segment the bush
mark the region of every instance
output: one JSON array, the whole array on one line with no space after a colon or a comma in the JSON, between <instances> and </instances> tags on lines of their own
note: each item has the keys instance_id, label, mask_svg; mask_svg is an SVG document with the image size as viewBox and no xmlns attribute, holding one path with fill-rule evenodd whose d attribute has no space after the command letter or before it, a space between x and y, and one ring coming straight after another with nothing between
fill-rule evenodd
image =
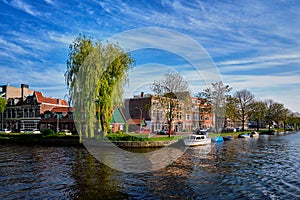
<instances>
[{"instance_id":1,"label":"bush","mask_svg":"<svg viewBox=\"0 0 300 200\"><path fill-rule=\"evenodd\" d=\"M43 131L42 130L43 135L55 135L55 133L52 129L48 128L46 129Z\"/></svg>"},{"instance_id":2,"label":"bush","mask_svg":"<svg viewBox=\"0 0 300 200\"><path fill-rule=\"evenodd\" d=\"M124 133L120 130L119 130L115 132L115 134L119 134L122 135Z\"/></svg>"},{"instance_id":3,"label":"bush","mask_svg":"<svg viewBox=\"0 0 300 200\"><path fill-rule=\"evenodd\" d=\"M115 132L117 133L107 134L108 135L106 136L109 140L114 141L148 141L147 136L143 136L139 135L137 136L126 134L121 133L123 132Z\"/></svg>"}]
</instances>

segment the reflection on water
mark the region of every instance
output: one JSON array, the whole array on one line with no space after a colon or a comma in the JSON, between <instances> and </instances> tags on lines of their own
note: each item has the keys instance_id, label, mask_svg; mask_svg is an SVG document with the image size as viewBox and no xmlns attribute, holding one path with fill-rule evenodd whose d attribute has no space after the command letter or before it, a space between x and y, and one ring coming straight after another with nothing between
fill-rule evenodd
<instances>
[{"instance_id":1,"label":"reflection on water","mask_svg":"<svg viewBox=\"0 0 300 200\"><path fill-rule=\"evenodd\" d=\"M88 152L84 148L64 147L53 147L6 145L0 145L0 199L106 199L110 198L117 199L299 199L300 193L300 151L299 147L300 141L300 133L278 136L261 136L256 139L237 139L209 147L196 147L190 148L175 162L165 168L152 172L136 174L126 173L111 169L98 161Z\"/></svg>"}]
</instances>

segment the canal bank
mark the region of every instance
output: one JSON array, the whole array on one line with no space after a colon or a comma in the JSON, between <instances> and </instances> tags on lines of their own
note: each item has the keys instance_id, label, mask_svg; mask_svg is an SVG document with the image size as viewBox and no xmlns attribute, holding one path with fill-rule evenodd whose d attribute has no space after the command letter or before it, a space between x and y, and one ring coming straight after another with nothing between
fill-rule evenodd
<instances>
[{"instance_id":1,"label":"canal bank","mask_svg":"<svg viewBox=\"0 0 300 200\"><path fill-rule=\"evenodd\" d=\"M24 145L37 145L58 146L83 146L83 144L79 142L79 136L45 136L41 134L0 134L0 143L3 144L10 143ZM119 147L124 148L155 148L168 146L178 142L178 139L168 140L160 139L163 141L112 141L113 144ZM97 140L93 141L97 143Z\"/></svg>"}]
</instances>

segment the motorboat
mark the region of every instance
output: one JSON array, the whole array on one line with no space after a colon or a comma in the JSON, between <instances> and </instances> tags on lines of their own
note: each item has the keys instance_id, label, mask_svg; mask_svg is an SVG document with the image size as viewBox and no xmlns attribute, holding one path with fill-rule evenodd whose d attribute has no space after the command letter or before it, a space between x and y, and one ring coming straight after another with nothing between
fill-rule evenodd
<instances>
[{"instance_id":1,"label":"motorboat","mask_svg":"<svg viewBox=\"0 0 300 200\"><path fill-rule=\"evenodd\" d=\"M250 135L245 133L240 133L242 134L239 134L238 138L250 138Z\"/></svg>"},{"instance_id":2,"label":"motorboat","mask_svg":"<svg viewBox=\"0 0 300 200\"><path fill-rule=\"evenodd\" d=\"M207 135L198 135L194 134L192 135L191 135L187 138L183 139L185 145L188 146L193 146L204 145L209 144L211 143L211 139L209 138L205 136Z\"/></svg>"},{"instance_id":3,"label":"motorboat","mask_svg":"<svg viewBox=\"0 0 300 200\"><path fill-rule=\"evenodd\" d=\"M224 140L222 136L219 136L211 138L212 142L216 143L220 143L224 142Z\"/></svg>"},{"instance_id":4,"label":"motorboat","mask_svg":"<svg viewBox=\"0 0 300 200\"><path fill-rule=\"evenodd\" d=\"M250 137L254 138L259 137L259 136L258 132L254 131L252 133L251 131Z\"/></svg>"},{"instance_id":5,"label":"motorboat","mask_svg":"<svg viewBox=\"0 0 300 200\"><path fill-rule=\"evenodd\" d=\"M231 136L223 136L223 140L226 141L235 139Z\"/></svg>"}]
</instances>

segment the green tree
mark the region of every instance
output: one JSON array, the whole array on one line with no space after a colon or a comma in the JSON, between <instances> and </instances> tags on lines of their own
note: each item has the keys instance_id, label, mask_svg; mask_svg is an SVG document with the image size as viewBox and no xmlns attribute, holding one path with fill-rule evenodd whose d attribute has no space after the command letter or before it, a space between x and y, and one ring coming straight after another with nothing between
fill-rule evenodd
<instances>
[{"instance_id":1,"label":"green tree","mask_svg":"<svg viewBox=\"0 0 300 200\"><path fill-rule=\"evenodd\" d=\"M227 104L226 105L226 117L224 125L224 129L227 125L227 122L229 118L234 124L238 119L237 114L235 113L239 112L237 110L237 103L238 105L237 99L232 97L233 96L228 96L226 100Z\"/></svg>"},{"instance_id":2,"label":"green tree","mask_svg":"<svg viewBox=\"0 0 300 200\"><path fill-rule=\"evenodd\" d=\"M176 72L170 72L166 74L165 74L164 78L160 80L156 81L151 85L150 89L157 95L158 99L162 105L167 110L166 114L166 118L169 126L169 136L170 138L172 127L172 123L175 116L175 112L177 108L177 104L179 100L182 101L187 101L190 94L189 93L188 83L180 73Z\"/></svg>"},{"instance_id":3,"label":"green tree","mask_svg":"<svg viewBox=\"0 0 300 200\"><path fill-rule=\"evenodd\" d=\"M244 90L237 91L233 96L237 101L237 105L236 114L239 120L241 120L242 124L242 131L246 130L245 129L245 125L246 121L250 114L251 110L251 106L254 101L254 96L251 92L244 89Z\"/></svg>"},{"instance_id":4,"label":"green tree","mask_svg":"<svg viewBox=\"0 0 300 200\"><path fill-rule=\"evenodd\" d=\"M281 120L283 121L283 128L286 129L287 124L288 124L292 121L293 115L292 111L288 110L290 109L284 108L283 108L281 116Z\"/></svg>"},{"instance_id":5,"label":"green tree","mask_svg":"<svg viewBox=\"0 0 300 200\"><path fill-rule=\"evenodd\" d=\"M7 100L4 98L0 97L0 112L2 116L1 117L1 121L2 119L1 123L1 127L3 130L3 114L5 110L7 104Z\"/></svg>"},{"instance_id":6,"label":"green tree","mask_svg":"<svg viewBox=\"0 0 300 200\"><path fill-rule=\"evenodd\" d=\"M7 104L7 100L4 98L0 97L0 113L3 113L5 110Z\"/></svg>"},{"instance_id":7,"label":"green tree","mask_svg":"<svg viewBox=\"0 0 300 200\"><path fill-rule=\"evenodd\" d=\"M232 89L229 85L224 85L224 84L221 80L220 82L212 83L212 85L211 87L204 90L203 92L203 96L205 96L208 101L212 106L213 110L213 113L215 117L215 127L217 134L220 130L222 126L223 127L225 122L226 110L226 101L228 94Z\"/></svg>"},{"instance_id":8,"label":"green tree","mask_svg":"<svg viewBox=\"0 0 300 200\"><path fill-rule=\"evenodd\" d=\"M98 125L102 131L103 135L106 135L110 126L110 122L114 109L122 103L123 91L123 87L127 80L127 73L134 62L130 55L120 48L118 44L103 44L99 41L93 43L92 39L85 36L79 35L79 37L75 39L74 43L70 45L69 52L69 58L67 62L67 69L65 76L72 102L76 111L75 116L78 122L80 135L83 127L82 120L82 115L84 115L85 122L85 137L93 137L96 126L96 117L97 115Z\"/></svg>"},{"instance_id":9,"label":"green tree","mask_svg":"<svg viewBox=\"0 0 300 200\"><path fill-rule=\"evenodd\" d=\"M265 119L266 107L265 103L262 101L254 101L251 105L251 109L249 115L251 119L251 120L256 121L257 126L256 127L257 131L259 131L259 126L261 121Z\"/></svg>"},{"instance_id":10,"label":"green tree","mask_svg":"<svg viewBox=\"0 0 300 200\"><path fill-rule=\"evenodd\" d=\"M67 85L69 93L69 96L72 98L74 96L73 93L78 74L80 68L89 54L94 50L94 45L91 37L87 37L84 35L80 34L74 41L73 43L69 45L69 50L67 64L67 69L65 73L65 81Z\"/></svg>"},{"instance_id":11,"label":"green tree","mask_svg":"<svg viewBox=\"0 0 300 200\"><path fill-rule=\"evenodd\" d=\"M265 118L268 123L268 125L269 131L274 122L278 123L282 118L282 113L284 109L284 105L280 103L273 101L275 100L270 99L266 99L264 102L266 107L266 114Z\"/></svg>"}]
</instances>

